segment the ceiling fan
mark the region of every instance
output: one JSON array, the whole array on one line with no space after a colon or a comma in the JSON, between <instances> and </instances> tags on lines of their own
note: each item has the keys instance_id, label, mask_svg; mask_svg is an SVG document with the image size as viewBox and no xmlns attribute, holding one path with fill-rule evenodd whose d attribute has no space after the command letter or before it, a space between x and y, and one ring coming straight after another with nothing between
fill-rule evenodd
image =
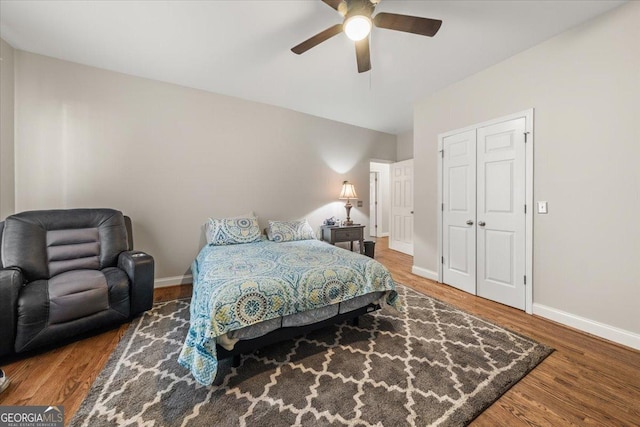
<instances>
[{"instance_id":1,"label":"ceiling fan","mask_svg":"<svg viewBox=\"0 0 640 427\"><path fill-rule=\"evenodd\" d=\"M344 23L335 25L315 35L291 49L295 54L301 54L343 31L351 40L355 41L358 72L362 73L371 70L369 42L369 36L372 26L432 37L437 33L442 23L440 20L382 12L372 17L376 5L382 0L321 0L344 16Z\"/></svg>"}]
</instances>

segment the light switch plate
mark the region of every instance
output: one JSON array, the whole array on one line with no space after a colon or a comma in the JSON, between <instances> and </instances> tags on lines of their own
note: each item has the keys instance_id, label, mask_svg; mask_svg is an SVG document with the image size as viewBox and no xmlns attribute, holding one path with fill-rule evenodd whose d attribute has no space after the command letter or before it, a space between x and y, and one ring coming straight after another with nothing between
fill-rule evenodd
<instances>
[{"instance_id":1,"label":"light switch plate","mask_svg":"<svg viewBox=\"0 0 640 427\"><path fill-rule=\"evenodd\" d=\"M537 210L538 214L546 214L548 213L548 209L547 202L545 201L538 201L537 204Z\"/></svg>"}]
</instances>

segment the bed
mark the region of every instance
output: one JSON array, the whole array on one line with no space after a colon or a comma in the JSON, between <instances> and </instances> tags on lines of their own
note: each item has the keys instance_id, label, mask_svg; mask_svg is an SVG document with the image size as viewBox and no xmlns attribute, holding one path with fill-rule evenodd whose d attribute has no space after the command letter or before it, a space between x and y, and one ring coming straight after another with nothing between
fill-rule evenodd
<instances>
[{"instance_id":1,"label":"bed","mask_svg":"<svg viewBox=\"0 0 640 427\"><path fill-rule=\"evenodd\" d=\"M384 303L400 308L394 283L387 269L375 260L314 239L294 241L274 242L263 236L253 243L229 245L207 245L200 252L192 265L193 293L190 309L190 328L178 360L181 365L190 370L196 381L204 385L212 384L217 373L219 359L246 352L273 341L301 334L320 326L348 319L378 308Z\"/></svg>"}]
</instances>

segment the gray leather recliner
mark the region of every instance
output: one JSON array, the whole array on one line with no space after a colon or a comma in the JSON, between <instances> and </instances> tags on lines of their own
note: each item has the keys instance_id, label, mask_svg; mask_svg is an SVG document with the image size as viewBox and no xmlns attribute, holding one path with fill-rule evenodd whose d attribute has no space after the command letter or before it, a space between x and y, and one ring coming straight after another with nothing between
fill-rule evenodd
<instances>
[{"instance_id":1,"label":"gray leather recliner","mask_svg":"<svg viewBox=\"0 0 640 427\"><path fill-rule=\"evenodd\" d=\"M61 342L80 334L124 322L151 308L153 302L154 260L150 255L132 249L131 231L127 229L128 222L120 211L109 209L72 209L22 212L8 217L0 225L0 356L27 351Z\"/></svg>"}]
</instances>

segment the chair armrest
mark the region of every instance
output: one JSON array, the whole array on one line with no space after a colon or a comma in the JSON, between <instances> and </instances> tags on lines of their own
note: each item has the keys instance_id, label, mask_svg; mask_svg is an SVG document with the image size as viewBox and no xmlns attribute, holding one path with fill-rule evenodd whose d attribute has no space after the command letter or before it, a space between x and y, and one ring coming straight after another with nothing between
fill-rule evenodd
<instances>
[{"instance_id":1,"label":"chair armrest","mask_svg":"<svg viewBox=\"0 0 640 427\"><path fill-rule=\"evenodd\" d=\"M152 256L140 251L127 251L120 254L118 260L118 268L124 270L128 277L131 283L130 291L131 305L131 318L151 308L153 304L154 278L154 260Z\"/></svg>"},{"instance_id":2,"label":"chair armrest","mask_svg":"<svg viewBox=\"0 0 640 427\"><path fill-rule=\"evenodd\" d=\"M130 217L125 215L124 217L125 223L125 227L127 231L127 238L128 246L127 250L132 252L133 248L133 238L132 225L132 221Z\"/></svg>"},{"instance_id":3,"label":"chair armrest","mask_svg":"<svg viewBox=\"0 0 640 427\"><path fill-rule=\"evenodd\" d=\"M18 267L0 268L0 356L13 353L15 340L17 315L17 303L20 291L24 281L24 277L21 270Z\"/></svg>"}]
</instances>

